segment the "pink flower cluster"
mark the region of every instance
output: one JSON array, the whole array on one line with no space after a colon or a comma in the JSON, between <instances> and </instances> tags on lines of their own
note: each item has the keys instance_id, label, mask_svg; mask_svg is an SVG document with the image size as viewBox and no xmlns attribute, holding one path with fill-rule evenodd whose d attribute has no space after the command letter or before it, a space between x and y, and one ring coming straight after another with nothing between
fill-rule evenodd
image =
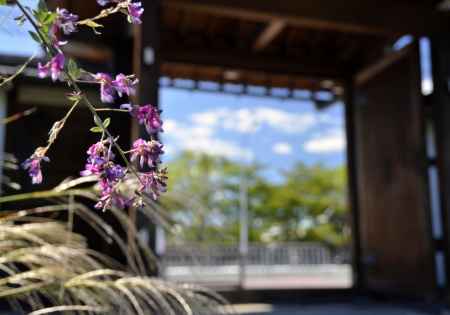
<instances>
[{"instance_id":1,"label":"pink flower cluster","mask_svg":"<svg viewBox=\"0 0 450 315\"><path fill-rule=\"evenodd\" d=\"M27 170L28 170L29 175L32 179L32 183L35 184L39 184L42 182L43 178L41 167L41 162L44 161L49 162L49 158L45 156L46 151L45 148L41 148L36 149L32 156L22 163L22 167Z\"/></svg>"},{"instance_id":2,"label":"pink flower cluster","mask_svg":"<svg viewBox=\"0 0 450 315\"><path fill-rule=\"evenodd\" d=\"M59 47L67 42L61 41L61 32L67 35L77 31L77 26L76 24L79 18L78 16L71 13L65 9L56 8L56 16L55 20L49 30L49 37L53 46L58 52L49 62L44 65L38 62L38 75L40 78L44 78L50 75L53 81L60 80L62 79L62 73L64 69L65 63L65 58Z\"/></svg>"},{"instance_id":3,"label":"pink flower cluster","mask_svg":"<svg viewBox=\"0 0 450 315\"><path fill-rule=\"evenodd\" d=\"M39 61L38 66L38 77L43 78L48 77L49 73L53 81L61 80L62 79L62 75L64 70L65 60L64 54L60 53L59 53L54 57L49 61L49 62L44 65L42 65Z\"/></svg>"},{"instance_id":4,"label":"pink flower cluster","mask_svg":"<svg viewBox=\"0 0 450 315\"><path fill-rule=\"evenodd\" d=\"M160 196L160 194L166 191L167 171L166 169L158 169L161 162L161 155L164 154L163 145L156 140L146 141L142 139L139 139L134 142L131 152L131 161L139 161L140 167L142 168L146 167L150 171L139 174L140 185L139 190L140 193L145 193L155 200Z\"/></svg>"},{"instance_id":5,"label":"pink flower cluster","mask_svg":"<svg viewBox=\"0 0 450 315\"><path fill-rule=\"evenodd\" d=\"M106 103L110 103L114 102L116 94L121 97L125 94L128 96L135 94L135 88L139 81L133 75L129 76L122 74L116 76L114 81L109 74L103 73L97 73L94 77L95 81L100 84L100 93L102 102Z\"/></svg>"},{"instance_id":6,"label":"pink flower cluster","mask_svg":"<svg viewBox=\"0 0 450 315\"><path fill-rule=\"evenodd\" d=\"M96 208L105 209L114 206L122 208L126 206L128 202L118 191L118 186L126 174L126 169L119 165L114 163L114 155L111 150L112 146L111 141L100 141L89 148L87 152L88 156L87 162L85 168L81 173L82 176L97 175L99 178L99 185L101 193L101 197L99 201L95 206Z\"/></svg>"}]
</instances>

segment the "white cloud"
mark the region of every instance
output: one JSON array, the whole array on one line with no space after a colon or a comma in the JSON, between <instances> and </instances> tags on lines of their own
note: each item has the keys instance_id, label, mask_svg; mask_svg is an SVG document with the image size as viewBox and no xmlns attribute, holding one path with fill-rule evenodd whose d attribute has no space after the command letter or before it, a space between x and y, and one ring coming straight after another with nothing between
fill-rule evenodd
<instances>
[{"instance_id":1,"label":"white cloud","mask_svg":"<svg viewBox=\"0 0 450 315\"><path fill-rule=\"evenodd\" d=\"M304 146L305 151L309 153L319 154L334 153L342 152L346 147L346 140L344 131L341 129L334 129L336 130L331 130L324 133L323 135L314 137L306 142Z\"/></svg>"},{"instance_id":2,"label":"white cloud","mask_svg":"<svg viewBox=\"0 0 450 315\"><path fill-rule=\"evenodd\" d=\"M192 122L203 126L218 127L241 133L254 133L263 127L266 126L282 132L291 134L296 133L301 133L311 128L314 124L318 122L318 116L312 113L294 113L269 107L258 107L254 108L242 108L234 110L227 108L220 108L200 113L193 114L191 117Z\"/></svg>"},{"instance_id":3,"label":"white cloud","mask_svg":"<svg viewBox=\"0 0 450 315\"><path fill-rule=\"evenodd\" d=\"M236 143L215 137L214 130L211 126L192 126L175 121L171 119L167 119L164 126L165 132L164 136L167 137L169 150L172 153L177 150L187 150L235 159L251 159L253 155L251 151L238 145Z\"/></svg>"},{"instance_id":4,"label":"white cloud","mask_svg":"<svg viewBox=\"0 0 450 315\"><path fill-rule=\"evenodd\" d=\"M210 111L198 113L193 114L191 117L192 122L196 124L210 126L214 126L218 124L220 119L225 115L227 115L227 110L223 108L224 109L219 109L214 111Z\"/></svg>"},{"instance_id":5,"label":"white cloud","mask_svg":"<svg viewBox=\"0 0 450 315\"><path fill-rule=\"evenodd\" d=\"M292 150L292 146L288 143L284 142L279 142L274 145L272 149L273 151L274 152L279 155L288 155L292 154L293 148Z\"/></svg>"},{"instance_id":6,"label":"white cloud","mask_svg":"<svg viewBox=\"0 0 450 315\"><path fill-rule=\"evenodd\" d=\"M286 133L302 133L312 127L317 121L317 116L312 113L305 113L301 114L297 113L293 113L272 108L268 107L260 107L255 110L255 115L262 125L265 123L271 127L279 130Z\"/></svg>"}]
</instances>

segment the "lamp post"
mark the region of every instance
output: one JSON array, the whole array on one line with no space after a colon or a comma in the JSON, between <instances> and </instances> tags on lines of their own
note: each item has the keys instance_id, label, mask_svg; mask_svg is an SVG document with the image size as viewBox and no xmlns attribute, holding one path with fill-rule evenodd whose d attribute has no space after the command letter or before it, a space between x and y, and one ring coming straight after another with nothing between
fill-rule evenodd
<instances>
[{"instance_id":1,"label":"lamp post","mask_svg":"<svg viewBox=\"0 0 450 315\"><path fill-rule=\"evenodd\" d=\"M240 262L239 269L239 280L240 288L244 289L245 285L246 273L246 267L248 252L248 234L249 229L248 222L248 192L247 179L244 171L242 168L241 172L240 191L240 196L239 200L240 206L240 228L239 251Z\"/></svg>"}]
</instances>

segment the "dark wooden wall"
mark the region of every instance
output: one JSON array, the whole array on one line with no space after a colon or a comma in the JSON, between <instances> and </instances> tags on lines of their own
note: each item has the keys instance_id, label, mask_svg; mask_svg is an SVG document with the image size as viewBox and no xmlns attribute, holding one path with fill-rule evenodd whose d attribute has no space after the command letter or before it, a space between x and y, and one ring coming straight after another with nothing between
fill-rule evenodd
<instances>
[{"instance_id":1,"label":"dark wooden wall","mask_svg":"<svg viewBox=\"0 0 450 315\"><path fill-rule=\"evenodd\" d=\"M355 146L359 211L359 223L361 254L366 288L387 292L410 293L423 293L433 290L434 286L433 250L429 214L425 146L424 139L422 98L420 84L418 49L414 49L384 69L375 73L364 83L356 89L354 99L355 135Z\"/></svg>"}]
</instances>

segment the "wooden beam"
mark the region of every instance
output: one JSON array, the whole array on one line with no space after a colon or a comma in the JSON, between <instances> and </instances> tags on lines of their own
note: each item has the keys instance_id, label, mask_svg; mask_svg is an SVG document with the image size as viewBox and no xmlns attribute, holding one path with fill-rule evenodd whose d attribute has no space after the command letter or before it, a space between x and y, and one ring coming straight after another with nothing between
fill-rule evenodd
<instances>
[{"instance_id":1,"label":"wooden beam","mask_svg":"<svg viewBox=\"0 0 450 315\"><path fill-rule=\"evenodd\" d=\"M285 58L282 59L274 57L259 56L254 54L243 54L239 52L194 50L181 47L163 47L161 51L162 62L168 62L195 65L215 66L235 70L248 70L261 71L272 74L295 75L305 76L305 78L324 79L341 79L348 73L348 69L343 65L336 64L331 60L321 60L314 57L302 60Z\"/></svg>"},{"instance_id":2,"label":"wooden beam","mask_svg":"<svg viewBox=\"0 0 450 315\"><path fill-rule=\"evenodd\" d=\"M378 74L382 72L396 62L404 59L404 57L408 55L414 47L414 44L411 44L398 51L395 51L385 56L380 60L374 63L359 71L355 76L354 81L356 86L361 86L363 85Z\"/></svg>"},{"instance_id":3,"label":"wooden beam","mask_svg":"<svg viewBox=\"0 0 450 315\"><path fill-rule=\"evenodd\" d=\"M279 36L286 26L287 25L285 21L281 19L274 19L268 24L260 34L256 40L253 47L254 51L261 51L265 49L267 47Z\"/></svg>"},{"instance_id":4,"label":"wooden beam","mask_svg":"<svg viewBox=\"0 0 450 315\"><path fill-rule=\"evenodd\" d=\"M98 63L108 63L112 62L113 58L113 51L109 48L105 46L94 44L90 44L78 41L71 41L62 48L65 53L72 57L88 61Z\"/></svg>"},{"instance_id":5,"label":"wooden beam","mask_svg":"<svg viewBox=\"0 0 450 315\"><path fill-rule=\"evenodd\" d=\"M163 5L168 9L174 8L207 13L213 15L263 22L269 22L275 19L283 19L289 25L319 29L372 34L423 34L435 29L442 29L448 25L446 15L437 11L431 1L418 1L413 3L388 0L347 0L343 1L329 0L300 1L256 0L163 0Z\"/></svg>"}]
</instances>

